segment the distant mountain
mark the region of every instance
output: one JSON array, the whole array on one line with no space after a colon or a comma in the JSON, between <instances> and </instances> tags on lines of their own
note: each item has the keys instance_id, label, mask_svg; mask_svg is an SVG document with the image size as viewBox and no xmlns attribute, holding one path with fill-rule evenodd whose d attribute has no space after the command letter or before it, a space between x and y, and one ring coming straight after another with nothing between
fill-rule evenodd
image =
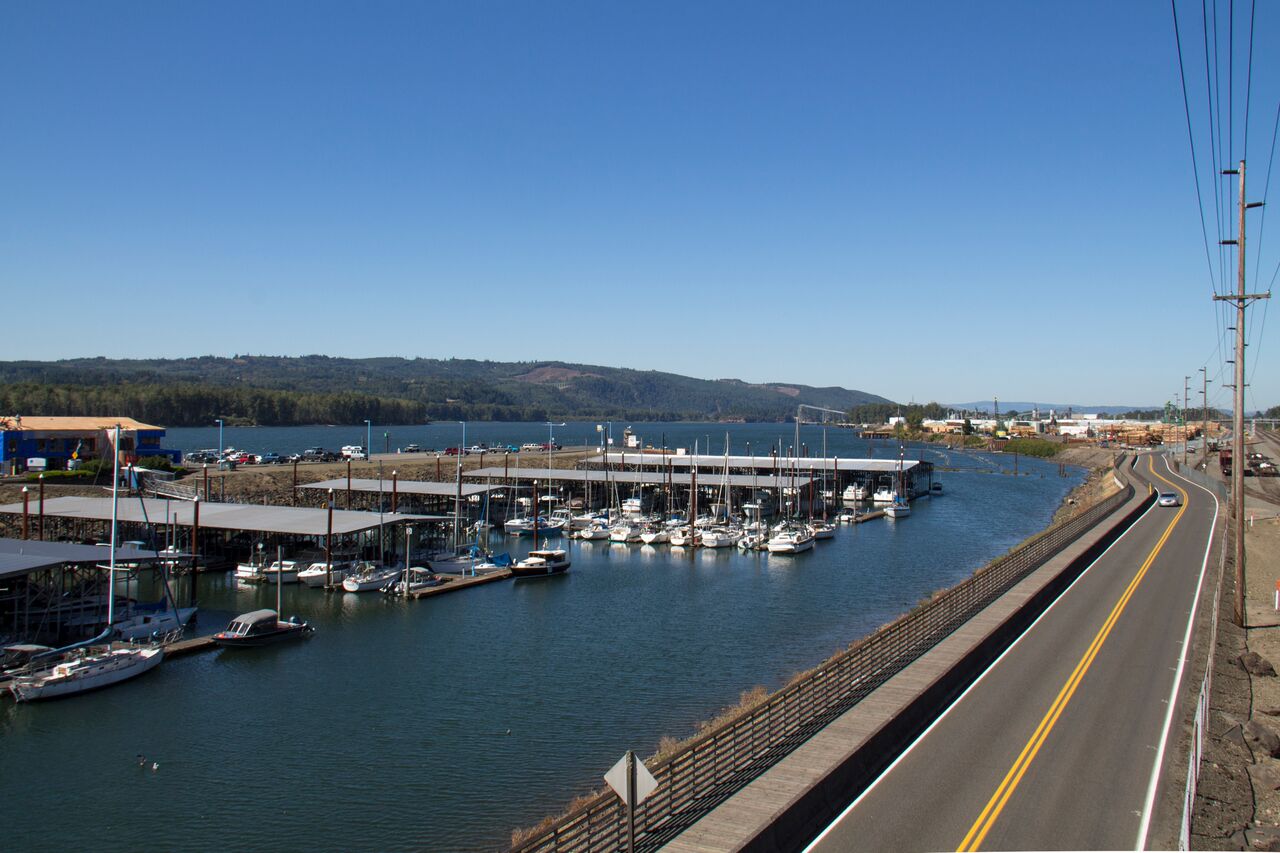
<instances>
[{"instance_id":1,"label":"distant mountain","mask_svg":"<svg viewBox=\"0 0 1280 853\"><path fill-rule=\"evenodd\" d=\"M1037 407L1046 415L1051 409L1056 413L1060 414L1070 410L1076 414L1092 413L1109 415L1141 410L1160 409L1162 405L1143 406L1139 405L1105 405L1097 406L1056 403L1040 403L1021 401L1009 401L999 400L999 407L1002 414L1009 411L1028 412ZM944 404L956 410L975 410L991 412L994 400L989 399L984 401Z\"/></svg>"},{"instance_id":2,"label":"distant mountain","mask_svg":"<svg viewBox=\"0 0 1280 853\"><path fill-rule=\"evenodd\" d=\"M365 406L382 405L388 415L414 411L419 419L522 420L611 417L641 420L730 420L780 421L794 415L799 404L846 411L863 403L890 402L876 394L837 387L818 388L791 382L748 383L735 379L705 380L669 373L560 362L525 362L384 358L351 359L314 355L299 357L250 356L141 360L88 359L0 362L0 411L48 414L102 414L75 409L105 406L118 397L121 413L173 426L208 423L210 417L234 417L261 424L306 423L332 410L335 424ZM136 411L142 404L153 408L154 414Z\"/></svg>"}]
</instances>

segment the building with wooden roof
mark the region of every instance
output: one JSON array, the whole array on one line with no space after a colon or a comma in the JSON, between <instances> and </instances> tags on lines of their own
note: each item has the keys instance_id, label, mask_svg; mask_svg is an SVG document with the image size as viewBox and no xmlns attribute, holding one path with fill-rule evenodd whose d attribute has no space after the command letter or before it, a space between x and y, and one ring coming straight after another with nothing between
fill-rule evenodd
<instances>
[{"instance_id":1,"label":"building with wooden roof","mask_svg":"<svg viewBox=\"0 0 1280 853\"><path fill-rule=\"evenodd\" d=\"M165 428L146 424L125 417L93 417L25 416L16 415L0 417L0 470L10 473L32 470L54 470L66 468L70 459L110 458L117 423L121 429L120 450L122 463L129 463L145 457L162 456L176 463L181 461L181 451L162 449L161 444L166 432Z\"/></svg>"}]
</instances>

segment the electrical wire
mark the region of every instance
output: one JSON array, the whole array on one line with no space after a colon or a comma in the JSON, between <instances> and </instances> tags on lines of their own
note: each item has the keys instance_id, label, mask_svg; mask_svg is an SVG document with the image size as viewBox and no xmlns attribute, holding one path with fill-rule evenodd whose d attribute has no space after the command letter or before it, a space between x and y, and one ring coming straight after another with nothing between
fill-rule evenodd
<instances>
[{"instance_id":1,"label":"electrical wire","mask_svg":"<svg viewBox=\"0 0 1280 853\"><path fill-rule=\"evenodd\" d=\"M1199 180L1198 161L1191 118L1179 26L1176 8L1176 0L1170 0L1173 17L1173 21L1184 104L1184 110L1190 147L1195 187L1206 260L1213 290L1216 296L1218 291L1209 244L1201 184ZM1277 118L1280 120L1280 111Z\"/></svg>"}]
</instances>

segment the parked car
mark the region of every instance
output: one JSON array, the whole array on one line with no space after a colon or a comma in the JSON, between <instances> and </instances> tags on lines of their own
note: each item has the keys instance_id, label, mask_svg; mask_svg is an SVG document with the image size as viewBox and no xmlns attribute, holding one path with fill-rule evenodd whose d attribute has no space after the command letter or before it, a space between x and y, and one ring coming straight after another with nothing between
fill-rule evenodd
<instances>
[{"instance_id":1,"label":"parked car","mask_svg":"<svg viewBox=\"0 0 1280 853\"><path fill-rule=\"evenodd\" d=\"M484 444L477 444L466 448L466 454L480 454L490 452L490 449Z\"/></svg>"},{"instance_id":2,"label":"parked car","mask_svg":"<svg viewBox=\"0 0 1280 853\"><path fill-rule=\"evenodd\" d=\"M420 446L416 444L410 444L403 448L402 449L401 453L418 453L423 452Z\"/></svg>"},{"instance_id":3,"label":"parked car","mask_svg":"<svg viewBox=\"0 0 1280 853\"><path fill-rule=\"evenodd\" d=\"M219 452L215 449L205 449L193 451L185 456L185 462L197 464L207 464L216 463L219 459Z\"/></svg>"},{"instance_id":4,"label":"parked car","mask_svg":"<svg viewBox=\"0 0 1280 853\"><path fill-rule=\"evenodd\" d=\"M1181 500L1178 494L1170 492L1164 492L1166 493L1161 493L1158 499L1158 504L1161 506L1174 507L1181 505Z\"/></svg>"},{"instance_id":5,"label":"parked car","mask_svg":"<svg viewBox=\"0 0 1280 853\"><path fill-rule=\"evenodd\" d=\"M302 455L303 461L318 462L327 462L338 461L341 457L335 452L319 447L313 447L305 449Z\"/></svg>"},{"instance_id":6,"label":"parked car","mask_svg":"<svg viewBox=\"0 0 1280 853\"><path fill-rule=\"evenodd\" d=\"M343 458L360 459L368 459L368 454L363 446L353 445L342 446L342 454Z\"/></svg>"},{"instance_id":7,"label":"parked car","mask_svg":"<svg viewBox=\"0 0 1280 853\"><path fill-rule=\"evenodd\" d=\"M274 452L268 452L257 456L257 464L279 464L285 461L280 455Z\"/></svg>"}]
</instances>

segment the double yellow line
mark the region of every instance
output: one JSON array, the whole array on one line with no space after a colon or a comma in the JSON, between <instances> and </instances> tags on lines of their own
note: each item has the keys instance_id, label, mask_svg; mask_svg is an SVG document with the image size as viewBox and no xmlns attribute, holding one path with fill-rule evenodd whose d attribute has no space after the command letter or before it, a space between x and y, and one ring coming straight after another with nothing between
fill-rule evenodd
<instances>
[{"instance_id":1,"label":"double yellow line","mask_svg":"<svg viewBox=\"0 0 1280 853\"><path fill-rule=\"evenodd\" d=\"M1188 495L1182 488L1157 473L1154 467L1153 456L1148 456L1150 473L1176 489L1181 496L1181 506L1146 559L1121 596L1029 740L959 847L958 851L974 851L978 850L1070 700L1129 601L1186 510Z\"/></svg>"}]
</instances>

